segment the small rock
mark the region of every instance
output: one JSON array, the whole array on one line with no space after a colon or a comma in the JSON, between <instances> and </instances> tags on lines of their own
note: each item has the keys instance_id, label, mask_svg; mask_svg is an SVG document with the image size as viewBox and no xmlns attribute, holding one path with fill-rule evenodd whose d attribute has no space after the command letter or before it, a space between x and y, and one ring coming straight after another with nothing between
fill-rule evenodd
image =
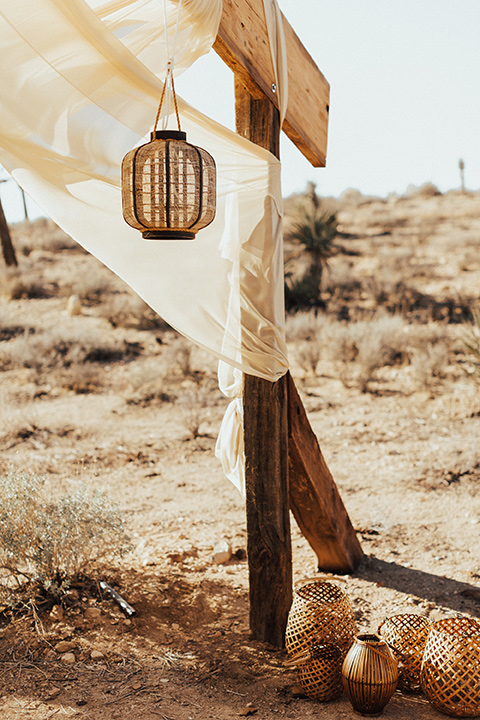
<instances>
[{"instance_id":1,"label":"small rock","mask_svg":"<svg viewBox=\"0 0 480 720\"><path fill-rule=\"evenodd\" d=\"M93 649L90 655L90 657L92 660L97 661L102 659L105 657L103 653L101 651Z\"/></svg>"},{"instance_id":2,"label":"small rock","mask_svg":"<svg viewBox=\"0 0 480 720\"><path fill-rule=\"evenodd\" d=\"M238 712L239 717L240 716L249 716L255 714L258 710L259 709L254 707L250 704L249 704Z\"/></svg>"},{"instance_id":3,"label":"small rock","mask_svg":"<svg viewBox=\"0 0 480 720\"><path fill-rule=\"evenodd\" d=\"M295 685L291 687L291 693L293 698L304 698L306 697L305 693L303 689L300 685Z\"/></svg>"},{"instance_id":4,"label":"small rock","mask_svg":"<svg viewBox=\"0 0 480 720\"><path fill-rule=\"evenodd\" d=\"M76 661L76 656L72 653L66 653L60 657L60 661L65 664L73 665Z\"/></svg>"},{"instance_id":5,"label":"small rock","mask_svg":"<svg viewBox=\"0 0 480 720\"><path fill-rule=\"evenodd\" d=\"M232 558L232 547L227 541L223 541L215 546L212 557L212 563L218 565L226 563Z\"/></svg>"},{"instance_id":6,"label":"small rock","mask_svg":"<svg viewBox=\"0 0 480 720\"><path fill-rule=\"evenodd\" d=\"M64 612L62 606L60 605L54 605L51 610L50 612L50 616L52 620L56 620L58 621L63 619Z\"/></svg>"},{"instance_id":7,"label":"small rock","mask_svg":"<svg viewBox=\"0 0 480 720\"><path fill-rule=\"evenodd\" d=\"M182 561L183 557L183 553L177 552L172 552L167 554L167 558L173 563L173 562L177 563Z\"/></svg>"},{"instance_id":8,"label":"small rock","mask_svg":"<svg viewBox=\"0 0 480 720\"><path fill-rule=\"evenodd\" d=\"M82 312L82 308L80 300L78 296L74 294L69 297L67 304L67 311L68 315L73 316L80 315Z\"/></svg>"},{"instance_id":9,"label":"small rock","mask_svg":"<svg viewBox=\"0 0 480 720\"><path fill-rule=\"evenodd\" d=\"M76 646L75 642L69 641L59 641L54 647L55 651L58 653L67 653L73 650Z\"/></svg>"},{"instance_id":10,"label":"small rock","mask_svg":"<svg viewBox=\"0 0 480 720\"><path fill-rule=\"evenodd\" d=\"M88 607L84 612L84 617L89 620L96 620L100 618L101 614L101 610L98 608L92 607Z\"/></svg>"},{"instance_id":11,"label":"small rock","mask_svg":"<svg viewBox=\"0 0 480 720\"><path fill-rule=\"evenodd\" d=\"M57 687L52 687L47 693L44 698L44 699L48 701L56 698L62 691L62 689Z\"/></svg>"}]
</instances>

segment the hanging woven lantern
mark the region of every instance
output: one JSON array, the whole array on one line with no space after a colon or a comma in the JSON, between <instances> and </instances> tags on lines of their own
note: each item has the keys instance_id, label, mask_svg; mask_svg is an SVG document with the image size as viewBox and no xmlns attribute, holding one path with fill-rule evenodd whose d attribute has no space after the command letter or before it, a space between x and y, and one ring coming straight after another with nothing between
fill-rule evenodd
<instances>
[{"instance_id":1,"label":"hanging woven lantern","mask_svg":"<svg viewBox=\"0 0 480 720\"><path fill-rule=\"evenodd\" d=\"M210 224L215 216L216 190L216 171L215 162L211 155L203 149L186 142L186 133L181 131L173 80L173 68L169 65L153 131L150 136L150 142L132 150L124 157L122 164L122 202L124 219L131 226L141 231L144 239L163 240L180 240L193 239L198 231ZM156 130L168 80L170 81L177 119L178 130Z\"/></svg>"},{"instance_id":2,"label":"hanging woven lantern","mask_svg":"<svg viewBox=\"0 0 480 720\"><path fill-rule=\"evenodd\" d=\"M174 240L193 239L198 231L211 223L215 216L216 186L216 172L214 159L205 150L186 142L186 132L166 130L151 132L151 141L129 152L122 162L122 201L124 218L129 225L141 231L144 239L155 239Z\"/></svg>"}]
</instances>

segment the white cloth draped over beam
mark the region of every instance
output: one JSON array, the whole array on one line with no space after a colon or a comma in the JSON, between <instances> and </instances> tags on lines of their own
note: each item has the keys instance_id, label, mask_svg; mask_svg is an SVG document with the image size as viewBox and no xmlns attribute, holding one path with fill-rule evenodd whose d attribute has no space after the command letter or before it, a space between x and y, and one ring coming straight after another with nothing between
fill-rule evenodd
<instances>
[{"instance_id":1,"label":"white cloth draped over beam","mask_svg":"<svg viewBox=\"0 0 480 720\"><path fill-rule=\"evenodd\" d=\"M211 226L201 231L193 241L144 241L139 232L126 225L121 214L120 164L127 150L148 140L163 85L160 76L164 76L168 56L162 4L158 0L0 0L0 41L5 61L0 85L0 162L35 201L58 225L130 285L159 315L186 337L220 358L220 388L234 400L224 420L216 451L227 475L241 491L243 482L243 439L241 434L241 371L275 381L288 370L284 332L281 166L276 158L195 110L179 98L179 110L188 141L203 147L215 158L218 171L217 216ZM186 69L197 57L208 51L215 39L221 14L221 0L182 0L175 48L175 73ZM167 29L171 48L177 20L178 0L166 0ZM275 33L276 78L282 78L281 29ZM270 28L278 18L275 0L263 0Z\"/></svg>"}]
</instances>

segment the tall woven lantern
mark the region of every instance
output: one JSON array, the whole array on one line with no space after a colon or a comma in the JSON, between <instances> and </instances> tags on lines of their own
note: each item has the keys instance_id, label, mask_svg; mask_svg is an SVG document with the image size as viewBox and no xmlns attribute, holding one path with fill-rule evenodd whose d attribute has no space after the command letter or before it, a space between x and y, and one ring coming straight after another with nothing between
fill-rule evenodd
<instances>
[{"instance_id":1,"label":"tall woven lantern","mask_svg":"<svg viewBox=\"0 0 480 720\"><path fill-rule=\"evenodd\" d=\"M122 205L124 219L128 224L142 232L143 238L153 240L184 240L193 239L197 232L211 223L215 216L216 194L216 168L214 159L207 151L186 141L186 133L181 130L173 80L173 68L169 65L153 131L149 142L130 151L124 158L122 164ZM167 86L169 82L175 105L178 130L156 130Z\"/></svg>"}]
</instances>

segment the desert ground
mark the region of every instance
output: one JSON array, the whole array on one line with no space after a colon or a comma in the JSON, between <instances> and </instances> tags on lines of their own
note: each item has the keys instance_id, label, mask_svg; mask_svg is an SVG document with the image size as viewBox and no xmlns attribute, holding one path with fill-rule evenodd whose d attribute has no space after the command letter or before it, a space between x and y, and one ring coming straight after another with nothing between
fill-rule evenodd
<instances>
[{"instance_id":1,"label":"desert ground","mask_svg":"<svg viewBox=\"0 0 480 720\"><path fill-rule=\"evenodd\" d=\"M52 490L72 490L80 485L104 491L122 510L133 548L126 556L97 568L91 582L79 581L61 601L19 611L3 608L0 629L0 715L3 720L74 717L92 720L208 720L223 720L250 715L263 720L355 717L346 695L328 704L308 699L298 693L296 672L286 664L286 652L252 640L249 636L245 514L243 498L224 477L213 450L226 402L216 387L216 360L186 342L132 294L128 288L46 219L11 227L19 268L0 268L0 473L34 473L45 476ZM474 380L479 360L466 349L474 309L480 306L480 193L453 191L442 195L429 185L387 198L365 197L353 190L324 203L339 214L338 252L330 259L323 286L324 311L289 314L287 332L291 371L366 557L354 574L335 580L350 596L360 632L374 632L387 616L414 611L432 620L459 615L480 617L480 446L480 387ZM383 712L386 719L442 717L421 695L397 692ZM294 582L318 576L315 555L292 520ZM136 611L131 618L98 587L104 578ZM305 259L291 243L286 252L297 271ZM215 563L215 553L230 546L230 560ZM293 214L300 198L288 198L286 212Z\"/></svg>"}]
</instances>

